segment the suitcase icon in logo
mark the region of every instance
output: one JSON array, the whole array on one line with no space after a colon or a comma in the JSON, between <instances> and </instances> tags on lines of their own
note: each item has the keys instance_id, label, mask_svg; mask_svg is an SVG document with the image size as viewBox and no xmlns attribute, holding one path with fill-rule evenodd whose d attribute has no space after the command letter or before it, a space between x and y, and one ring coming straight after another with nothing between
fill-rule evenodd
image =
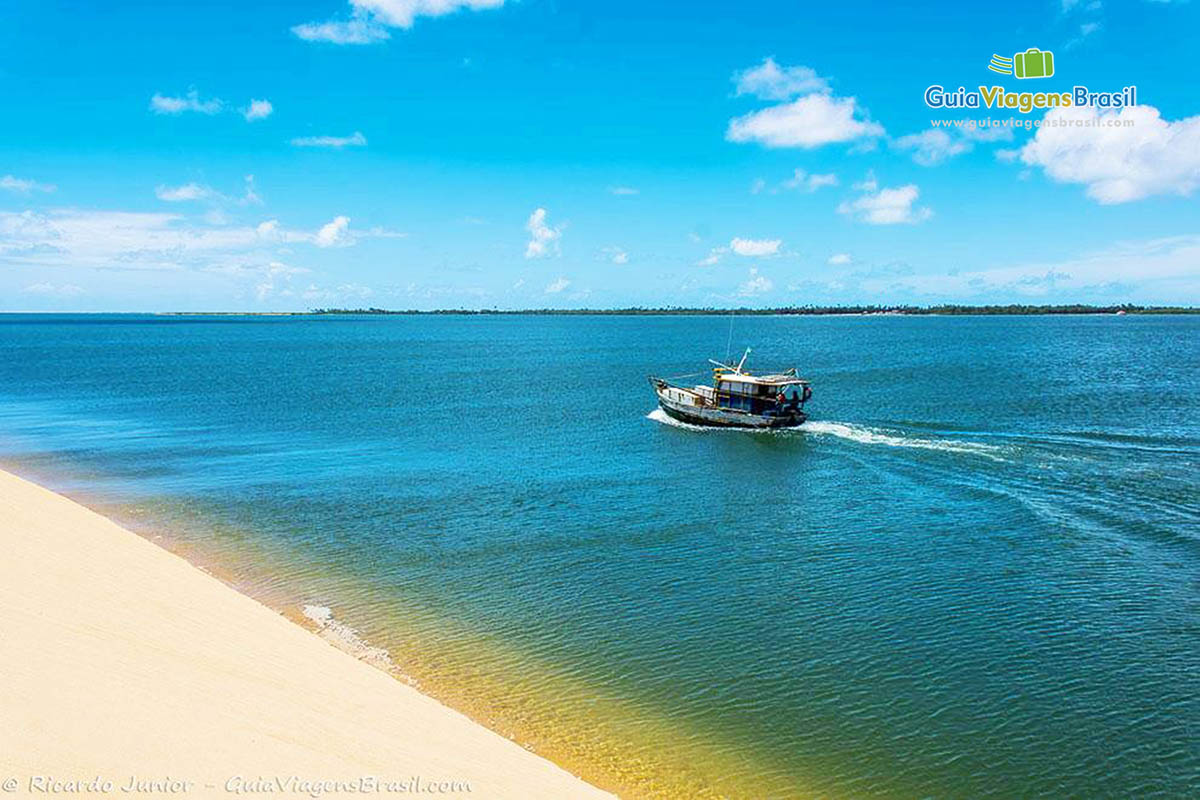
<instances>
[{"instance_id":1,"label":"suitcase icon in logo","mask_svg":"<svg viewBox=\"0 0 1200 800\"><path fill-rule=\"evenodd\" d=\"M1053 53L1049 51L1041 51L1036 48L1030 48L1023 53L1014 54L1014 71L1015 77L1022 79L1051 77L1054 73L1054 62Z\"/></svg>"}]
</instances>

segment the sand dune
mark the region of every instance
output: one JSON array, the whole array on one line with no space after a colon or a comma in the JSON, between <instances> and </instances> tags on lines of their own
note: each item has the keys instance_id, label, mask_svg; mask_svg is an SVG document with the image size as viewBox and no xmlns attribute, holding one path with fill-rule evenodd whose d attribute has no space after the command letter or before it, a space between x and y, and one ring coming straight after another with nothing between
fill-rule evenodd
<instances>
[{"instance_id":1,"label":"sand dune","mask_svg":"<svg viewBox=\"0 0 1200 800\"><path fill-rule=\"evenodd\" d=\"M378 796L429 796L495 798L591 798L612 797L342 651L170 553L69 500L7 473L0 472L0 765L0 782L16 780L16 797L57 782L110 782L113 795L137 780L152 794L200 796L341 796L366 790Z\"/></svg>"}]
</instances>

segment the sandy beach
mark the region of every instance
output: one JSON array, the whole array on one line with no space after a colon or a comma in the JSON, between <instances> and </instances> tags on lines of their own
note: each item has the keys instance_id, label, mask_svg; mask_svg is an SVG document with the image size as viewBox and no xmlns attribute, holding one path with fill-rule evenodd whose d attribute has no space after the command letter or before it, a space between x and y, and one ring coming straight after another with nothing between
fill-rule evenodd
<instances>
[{"instance_id":1,"label":"sandy beach","mask_svg":"<svg viewBox=\"0 0 1200 800\"><path fill-rule=\"evenodd\" d=\"M6 612L0 635L0 787L10 794L130 794L209 796L332 796L347 794L497 798L592 798L613 797L341 650L178 557L68 499L5 472L0 472L0 604Z\"/></svg>"}]
</instances>

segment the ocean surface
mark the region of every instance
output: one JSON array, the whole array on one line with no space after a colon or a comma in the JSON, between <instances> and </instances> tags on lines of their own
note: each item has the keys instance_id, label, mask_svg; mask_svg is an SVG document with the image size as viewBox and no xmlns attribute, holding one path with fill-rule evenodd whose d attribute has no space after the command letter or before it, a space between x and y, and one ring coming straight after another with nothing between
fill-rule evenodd
<instances>
[{"instance_id":1,"label":"ocean surface","mask_svg":"<svg viewBox=\"0 0 1200 800\"><path fill-rule=\"evenodd\" d=\"M0 464L112 515L294 617L318 619L385 651L395 670L436 696L596 782L634 797L843 798L1186 798L1200 793L1200 317L740 317L724 317L221 317L0 315ZM749 368L795 366L814 383L810 422L799 431L767 433L689 429L660 415L645 376L701 372L732 347L752 346Z\"/></svg>"}]
</instances>

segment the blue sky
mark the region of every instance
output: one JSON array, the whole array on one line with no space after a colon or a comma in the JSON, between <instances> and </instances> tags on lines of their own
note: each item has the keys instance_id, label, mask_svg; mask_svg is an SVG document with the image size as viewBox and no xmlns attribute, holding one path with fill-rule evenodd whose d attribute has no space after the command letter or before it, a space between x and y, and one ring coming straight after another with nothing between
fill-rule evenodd
<instances>
[{"instance_id":1,"label":"blue sky","mask_svg":"<svg viewBox=\"0 0 1200 800\"><path fill-rule=\"evenodd\" d=\"M16 0L0 29L0 310L300 310L316 306L467 307L755 306L816 303L1061 302L1200 303L1200 70L1190 50L1200 28L1200 4L1135 0L931 4L918 8L880 2L746 4L476 0L371 0L271 3L70 3ZM1138 89L1138 106L1118 111L1075 108L1033 112L929 109L922 98L929 84L1031 91ZM1055 77L1023 81L986 70L991 54L1012 55L1034 46L1055 52ZM933 119L1090 119L1097 127L934 131Z\"/></svg>"}]
</instances>

